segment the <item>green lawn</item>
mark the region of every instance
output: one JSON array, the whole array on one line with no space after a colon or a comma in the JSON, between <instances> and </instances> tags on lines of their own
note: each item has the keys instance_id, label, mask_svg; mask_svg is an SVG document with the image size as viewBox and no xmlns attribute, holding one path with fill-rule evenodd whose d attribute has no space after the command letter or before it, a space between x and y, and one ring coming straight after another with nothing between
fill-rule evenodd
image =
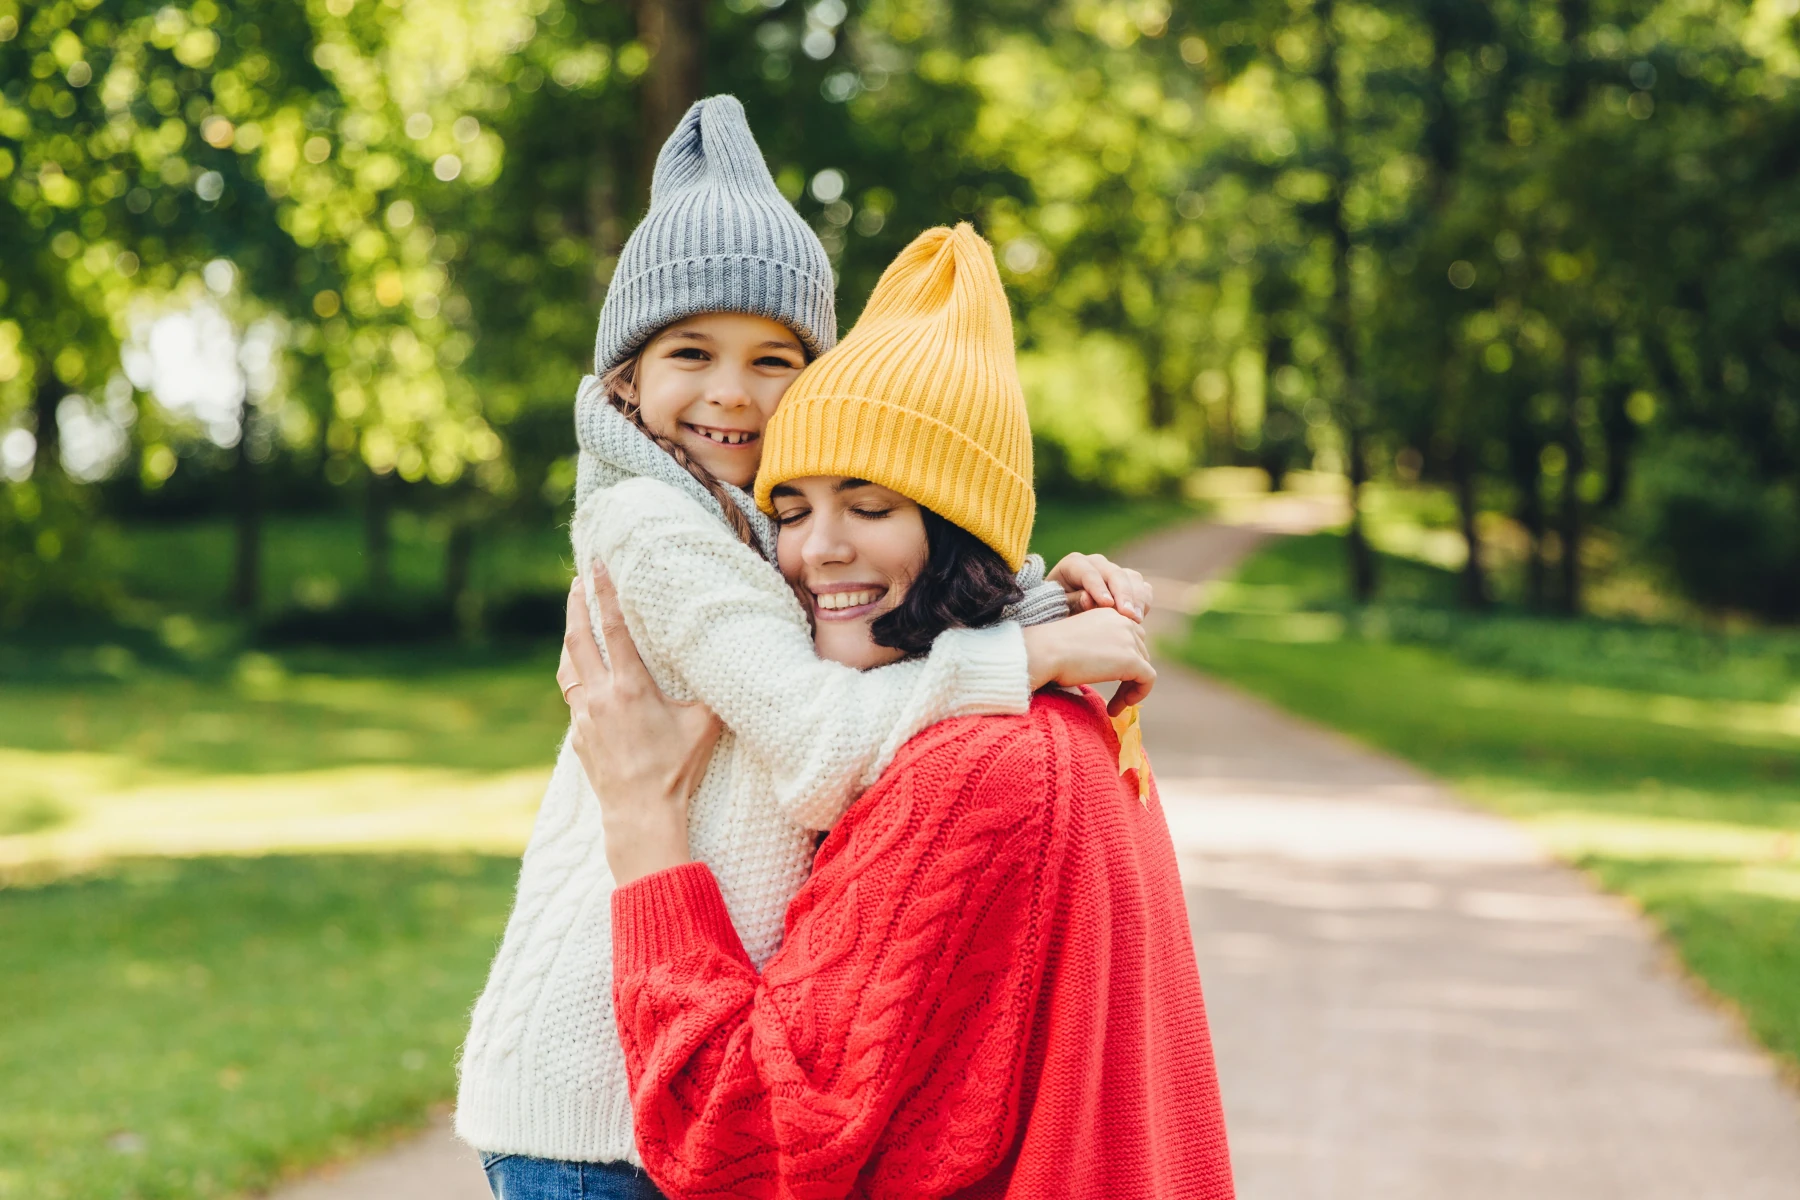
<instances>
[{"instance_id":1,"label":"green lawn","mask_svg":"<svg viewBox=\"0 0 1800 1200\"><path fill-rule=\"evenodd\" d=\"M0 892L0 1135L0 1196L25 1200L106 1200L226 1196L270 1183L295 1166L351 1152L374 1131L412 1125L453 1087L453 1058L466 1028L467 1012L501 930L517 865L510 856L319 856L137 860L115 865L98 876Z\"/></svg>"},{"instance_id":2,"label":"green lawn","mask_svg":"<svg viewBox=\"0 0 1800 1200\"><path fill-rule=\"evenodd\" d=\"M1569 622L1514 613L1478 618L1453 611L1454 579L1436 567L1385 557L1386 600L1359 614L1342 600L1341 538L1330 534L1274 542L1215 592L1180 651L1187 660L1299 713L1414 761L1470 797L1529 825L1552 849L1588 869L1606 886L1633 898L1661 923L1695 974L1739 1006L1756 1035L1791 1062L1800 1063L1800 633L1726 633L1601 621Z\"/></svg>"},{"instance_id":3,"label":"green lawn","mask_svg":"<svg viewBox=\"0 0 1800 1200\"><path fill-rule=\"evenodd\" d=\"M123 583L138 605L135 620L96 632L31 630L0 643L0 981L0 1089L0 1199L224 1196L324 1159L346 1156L419 1119L453 1094L452 1060L509 906L513 877L566 717L554 684L555 640L353 648L258 648L221 612L230 530L222 521L145 527L117 535ZM342 518L280 518L270 522L268 591L274 603L354 591L360 572L356 523ZM1046 504L1034 540L1049 557L1077 547L1097 551L1194 510L1185 504ZM478 559L477 586L561 589L567 577L560 533L487 543ZM402 597L430 598L442 563L438 530L400 523L394 569Z\"/></svg>"}]
</instances>

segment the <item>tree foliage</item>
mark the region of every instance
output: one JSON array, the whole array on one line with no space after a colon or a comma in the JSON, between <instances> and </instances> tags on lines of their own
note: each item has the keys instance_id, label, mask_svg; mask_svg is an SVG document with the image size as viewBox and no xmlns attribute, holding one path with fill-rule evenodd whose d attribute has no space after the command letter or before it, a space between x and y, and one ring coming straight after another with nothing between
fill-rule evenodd
<instances>
[{"instance_id":1,"label":"tree foliage","mask_svg":"<svg viewBox=\"0 0 1800 1200\"><path fill-rule=\"evenodd\" d=\"M835 256L846 323L888 258L925 224L970 218L995 242L1014 298L1046 489L1154 492L1206 462L1327 469L1443 480L1462 506L1468 603L1490 601L1480 512L1504 511L1527 535L1527 599L1575 611L1582 603L1584 542L1595 523L1637 530L1647 554L1701 601L1781 612L1768 589L1710 589L1655 487L1633 486L1635 461L1696 462L1681 446L1728 446L1744 482L1718 505L1790 506L1800 484L1800 257L1795 13L1739 0L1069 0L710 0L182 0L0 0L0 470L0 588L15 615L60 593L104 591L80 562L81 531L105 514L89 480L64 478L59 431L111 419L129 445L108 505L118 517L180 478L220 479L217 503L247 511L270 461L370 501L372 551L394 500L442 511L464 532L510 518L546 519L572 485L569 407L617 251L644 203L650 159L672 114L700 91L739 94L781 183ZM235 447L153 401L121 366L148 313L193 304L208 263L233 267L206 280L236 326L279 329L280 385L247 399ZM1352 559L1361 592L1377 586L1366 552Z\"/></svg>"}]
</instances>

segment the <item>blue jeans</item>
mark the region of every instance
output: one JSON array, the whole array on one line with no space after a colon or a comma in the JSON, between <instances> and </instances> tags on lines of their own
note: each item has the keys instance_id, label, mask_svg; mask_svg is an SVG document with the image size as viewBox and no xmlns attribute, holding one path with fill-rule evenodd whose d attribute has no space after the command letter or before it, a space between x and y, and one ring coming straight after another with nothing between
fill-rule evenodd
<instances>
[{"instance_id":1,"label":"blue jeans","mask_svg":"<svg viewBox=\"0 0 1800 1200\"><path fill-rule=\"evenodd\" d=\"M539 1159L518 1155L483 1153L480 1160L496 1200L663 1200L646 1173L626 1162L584 1163Z\"/></svg>"}]
</instances>

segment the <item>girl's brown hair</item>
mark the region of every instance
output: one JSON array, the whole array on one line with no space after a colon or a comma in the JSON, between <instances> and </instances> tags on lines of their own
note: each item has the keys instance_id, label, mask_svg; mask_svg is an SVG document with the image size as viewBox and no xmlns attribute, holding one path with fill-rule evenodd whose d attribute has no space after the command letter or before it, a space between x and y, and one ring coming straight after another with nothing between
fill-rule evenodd
<instances>
[{"instance_id":1,"label":"girl's brown hair","mask_svg":"<svg viewBox=\"0 0 1800 1200\"><path fill-rule=\"evenodd\" d=\"M654 431L643 420L635 386L635 373L642 354L642 350L606 372L600 377L600 386L611 404L637 428L693 477L714 499L734 534L761 557L767 558L749 519L714 475L690 456L677 442Z\"/></svg>"}]
</instances>

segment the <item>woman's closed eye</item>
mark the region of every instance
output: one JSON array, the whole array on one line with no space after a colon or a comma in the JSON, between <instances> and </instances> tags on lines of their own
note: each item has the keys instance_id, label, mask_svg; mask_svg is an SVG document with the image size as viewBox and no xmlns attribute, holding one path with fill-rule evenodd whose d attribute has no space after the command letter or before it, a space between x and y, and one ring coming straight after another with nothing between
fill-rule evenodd
<instances>
[{"instance_id":1,"label":"woman's closed eye","mask_svg":"<svg viewBox=\"0 0 1800 1200\"><path fill-rule=\"evenodd\" d=\"M892 515L895 509L878 507L859 506L849 509L852 514L865 519L876 520L883 519Z\"/></svg>"},{"instance_id":2,"label":"woman's closed eye","mask_svg":"<svg viewBox=\"0 0 1800 1200\"><path fill-rule=\"evenodd\" d=\"M789 527L797 524L811 514L811 509L802 506L778 510L774 518L777 525L781 527Z\"/></svg>"}]
</instances>

